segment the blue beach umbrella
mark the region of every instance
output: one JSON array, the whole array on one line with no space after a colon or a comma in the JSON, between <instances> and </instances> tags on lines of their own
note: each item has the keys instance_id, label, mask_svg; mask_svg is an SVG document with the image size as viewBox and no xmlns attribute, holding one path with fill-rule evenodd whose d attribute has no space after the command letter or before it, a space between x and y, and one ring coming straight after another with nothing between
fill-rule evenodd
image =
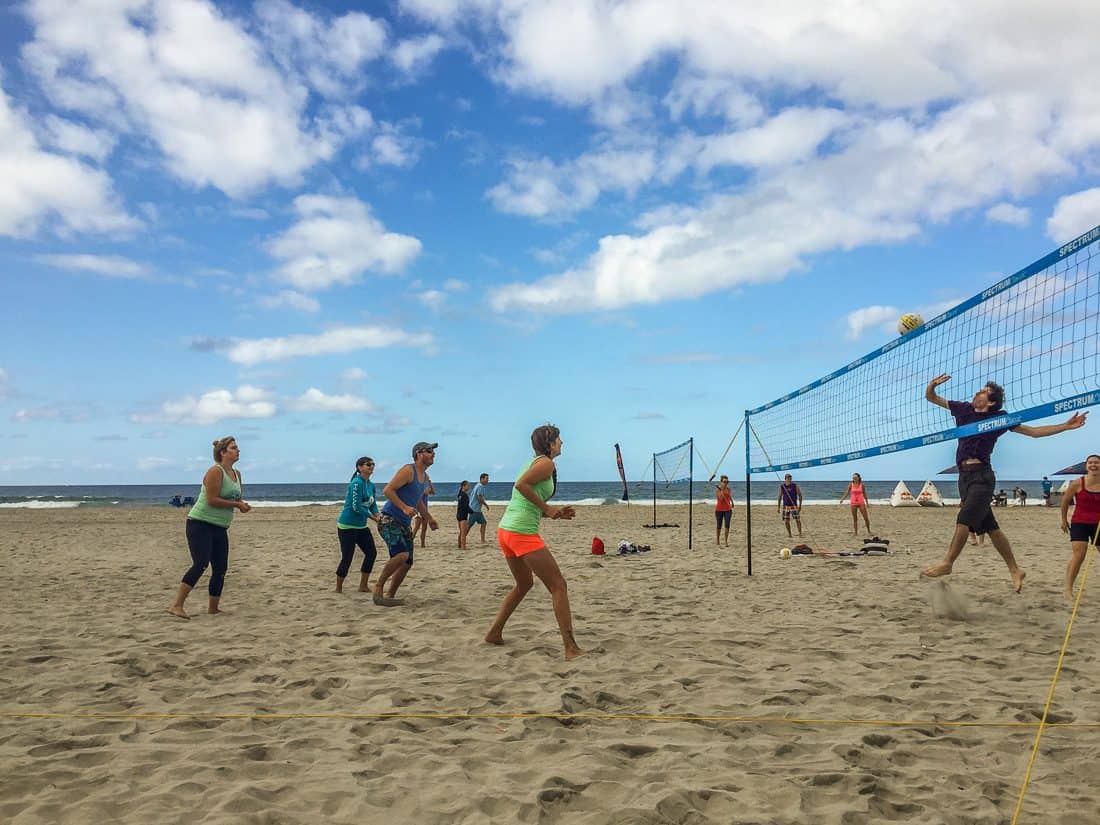
<instances>
[{"instance_id":1,"label":"blue beach umbrella","mask_svg":"<svg viewBox=\"0 0 1100 825\"><path fill-rule=\"evenodd\" d=\"M1050 475L1058 476L1070 475L1079 476L1085 474L1085 462L1082 462L1066 467Z\"/></svg>"}]
</instances>

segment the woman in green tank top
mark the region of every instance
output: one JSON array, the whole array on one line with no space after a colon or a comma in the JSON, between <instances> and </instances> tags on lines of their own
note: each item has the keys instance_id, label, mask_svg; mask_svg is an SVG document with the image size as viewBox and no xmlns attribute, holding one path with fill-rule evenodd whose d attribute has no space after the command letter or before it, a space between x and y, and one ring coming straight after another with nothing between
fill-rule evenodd
<instances>
[{"instance_id":1,"label":"woman in green tank top","mask_svg":"<svg viewBox=\"0 0 1100 825\"><path fill-rule=\"evenodd\" d=\"M506 622L533 585L533 577L537 576L550 592L555 615L563 641L565 660L573 659L585 653L575 641L566 582L552 554L538 534L539 523L544 516L553 519L572 519L576 513L571 506L555 507L547 503L556 489L556 467L553 460L561 453L563 443L558 428L544 424L533 431L531 441L535 456L523 467L513 489L510 501L500 523L497 537L515 583L502 602L497 615L485 638L487 644L504 644L502 633Z\"/></svg>"},{"instance_id":2,"label":"woman in green tank top","mask_svg":"<svg viewBox=\"0 0 1100 825\"><path fill-rule=\"evenodd\" d=\"M168 609L169 614L188 620L190 615L184 610L184 602L208 566L211 568L208 612L212 614L220 613L219 604L227 566L229 549L228 532L235 510L245 513L252 508L242 498L242 485L240 473L233 468L240 456L239 448L231 435L213 442L214 465L205 474L197 502L187 515L186 532L192 565L184 574L175 600Z\"/></svg>"}]
</instances>

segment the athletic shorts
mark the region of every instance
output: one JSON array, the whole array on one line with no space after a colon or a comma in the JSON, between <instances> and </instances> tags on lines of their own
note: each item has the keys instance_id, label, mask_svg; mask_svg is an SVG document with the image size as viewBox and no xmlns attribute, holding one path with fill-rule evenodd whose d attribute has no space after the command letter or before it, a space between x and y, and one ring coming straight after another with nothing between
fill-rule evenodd
<instances>
[{"instance_id":1,"label":"athletic shorts","mask_svg":"<svg viewBox=\"0 0 1100 825\"><path fill-rule=\"evenodd\" d=\"M965 465L960 469L958 484L961 503L959 512L956 519L957 523L968 527L970 531L979 534L986 534L999 529L999 525L992 513L991 504L995 489L996 479L993 469L985 464L972 467Z\"/></svg>"},{"instance_id":2,"label":"athletic shorts","mask_svg":"<svg viewBox=\"0 0 1100 825\"><path fill-rule=\"evenodd\" d=\"M467 522L471 525L478 524L486 525L487 523L486 518L482 512L471 510L467 518Z\"/></svg>"},{"instance_id":3,"label":"athletic shorts","mask_svg":"<svg viewBox=\"0 0 1100 825\"><path fill-rule=\"evenodd\" d=\"M1071 542L1091 542L1096 534L1098 524L1093 524L1079 523L1071 522L1070 527L1070 538Z\"/></svg>"},{"instance_id":4,"label":"athletic shorts","mask_svg":"<svg viewBox=\"0 0 1100 825\"><path fill-rule=\"evenodd\" d=\"M784 506L783 511L783 519L788 520L792 518L796 521L800 521L800 510L798 507Z\"/></svg>"},{"instance_id":5,"label":"athletic shorts","mask_svg":"<svg viewBox=\"0 0 1100 825\"><path fill-rule=\"evenodd\" d=\"M498 528L497 536L498 542L505 557L518 557L546 548L545 543L538 534L524 534Z\"/></svg>"},{"instance_id":6,"label":"athletic shorts","mask_svg":"<svg viewBox=\"0 0 1100 825\"><path fill-rule=\"evenodd\" d=\"M716 510L715 515L718 528L723 526L728 529L731 522L732 510Z\"/></svg>"},{"instance_id":7,"label":"athletic shorts","mask_svg":"<svg viewBox=\"0 0 1100 825\"><path fill-rule=\"evenodd\" d=\"M386 544L391 558L403 553L407 553L406 565L413 565L414 538L411 527L403 525L387 514L383 514L379 517L378 530L381 537Z\"/></svg>"}]
</instances>

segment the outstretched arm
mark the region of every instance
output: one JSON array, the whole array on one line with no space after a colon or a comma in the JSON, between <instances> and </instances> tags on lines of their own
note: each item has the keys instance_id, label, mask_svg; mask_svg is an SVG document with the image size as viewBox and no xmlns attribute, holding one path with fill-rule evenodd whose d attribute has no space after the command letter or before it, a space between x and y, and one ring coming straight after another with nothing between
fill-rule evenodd
<instances>
[{"instance_id":1,"label":"outstretched arm","mask_svg":"<svg viewBox=\"0 0 1100 825\"><path fill-rule=\"evenodd\" d=\"M1034 438L1039 438L1058 434L1070 430L1082 427L1085 423L1088 412L1083 413L1076 413L1069 419L1061 424L1040 426L1036 427L1022 424L1010 429L1014 432Z\"/></svg>"},{"instance_id":2,"label":"outstretched arm","mask_svg":"<svg viewBox=\"0 0 1100 825\"><path fill-rule=\"evenodd\" d=\"M925 399L929 402L946 409L950 409L948 401L935 392L936 388L950 380L951 376L948 374L941 374L930 381L925 390Z\"/></svg>"}]
</instances>

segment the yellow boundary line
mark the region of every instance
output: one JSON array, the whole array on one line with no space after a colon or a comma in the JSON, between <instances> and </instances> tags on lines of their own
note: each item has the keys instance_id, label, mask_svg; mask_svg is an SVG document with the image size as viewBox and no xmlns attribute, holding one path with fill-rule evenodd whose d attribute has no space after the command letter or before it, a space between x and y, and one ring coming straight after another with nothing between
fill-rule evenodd
<instances>
[{"instance_id":1,"label":"yellow boundary line","mask_svg":"<svg viewBox=\"0 0 1100 825\"><path fill-rule=\"evenodd\" d=\"M1048 693L1042 716L1039 723L1034 742L1012 820L1010 825L1016 825L1021 812L1044 729L1053 725L1047 725L1047 720L1073 626L1085 585L1091 561L1091 555L1088 551L1095 548L1097 540L1100 535L1100 524L1092 540L1086 547L1085 562L1073 607Z\"/></svg>"},{"instance_id":2,"label":"yellow boundary line","mask_svg":"<svg viewBox=\"0 0 1100 825\"><path fill-rule=\"evenodd\" d=\"M966 720L892 720L851 718L829 719L757 716L624 714L604 713L397 713L269 713L167 712L161 713L0 711L0 719L87 720L260 720L279 721L309 719L366 721L399 720L492 721L549 719L561 721L640 721L694 723L706 722L727 723L803 725L838 725L894 727L1002 728L1006 729L1059 728L1100 728L1100 722L1064 722L1060 723Z\"/></svg>"}]
</instances>

